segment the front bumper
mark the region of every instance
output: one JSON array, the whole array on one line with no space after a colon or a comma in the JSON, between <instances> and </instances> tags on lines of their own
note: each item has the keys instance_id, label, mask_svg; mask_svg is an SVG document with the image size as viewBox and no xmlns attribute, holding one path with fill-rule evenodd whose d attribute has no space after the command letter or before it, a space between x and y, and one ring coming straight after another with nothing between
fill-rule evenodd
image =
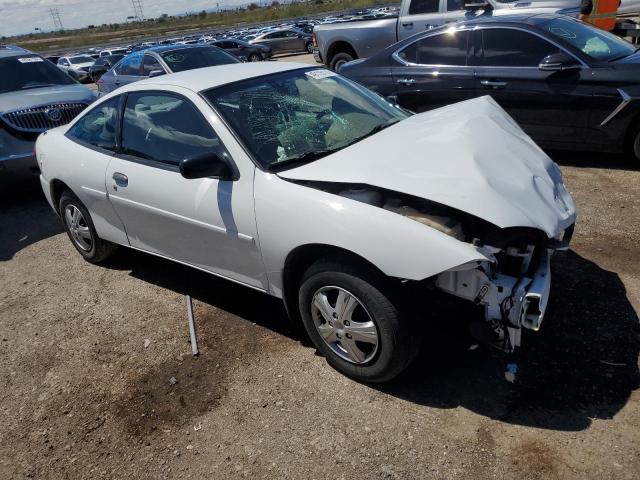
<instances>
[{"instance_id":1,"label":"front bumper","mask_svg":"<svg viewBox=\"0 0 640 480\"><path fill-rule=\"evenodd\" d=\"M31 153L15 155L0 158L0 184L10 184L17 181L35 179L39 172L36 157Z\"/></svg>"},{"instance_id":2,"label":"front bumper","mask_svg":"<svg viewBox=\"0 0 640 480\"><path fill-rule=\"evenodd\" d=\"M546 248L536 256L536 265L526 270L530 273L518 276L508 275L492 269L489 262L480 262L467 269L461 268L444 272L436 277L436 286L446 292L484 307L485 319L489 324L501 330L500 342L508 352L520 345L521 329L539 330L545 315L550 292L551 281L550 260L554 250Z\"/></svg>"}]
</instances>

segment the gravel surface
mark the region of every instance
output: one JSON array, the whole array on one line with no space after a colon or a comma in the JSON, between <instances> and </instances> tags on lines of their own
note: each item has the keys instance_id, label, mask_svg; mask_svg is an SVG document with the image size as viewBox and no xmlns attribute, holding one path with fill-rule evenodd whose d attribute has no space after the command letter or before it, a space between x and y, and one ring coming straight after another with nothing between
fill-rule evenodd
<instances>
[{"instance_id":1,"label":"gravel surface","mask_svg":"<svg viewBox=\"0 0 640 480\"><path fill-rule=\"evenodd\" d=\"M521 376L514 386L503 381L505 358L482 347L470 350L471 341L460 324L464 311L434 300L434 321L419 357L406 373L386 386L361 385L336 373L289 327L281 304L270 297L149 255L124 249L104 266L90 265L76 253L37 186L6 192L0 203L0 479L241 478L344 479L490 478L637 479L640 471L640 406L638 360L640 348L640 249L640 172L618 159L601 156L555 153L579 207L579 220L571 250L554 258L554 284L550 310L540 332L527 334L519 360ZM202 356L191 358L183 293L193 292Z\"/></svg>"}]
</instances>

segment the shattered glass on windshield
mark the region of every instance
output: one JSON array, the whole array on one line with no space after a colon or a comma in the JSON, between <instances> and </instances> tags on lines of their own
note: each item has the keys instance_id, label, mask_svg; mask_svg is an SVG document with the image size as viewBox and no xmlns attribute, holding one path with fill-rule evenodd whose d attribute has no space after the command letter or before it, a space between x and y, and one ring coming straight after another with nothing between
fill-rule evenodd
<instances>
[{"instance_id":1,"label":"shattered glass on windshield","mask_svg":"<svg viewBox=\"0 0 640 480\"><path fill-rule=\"evenodd\" d=\"M378 96L329 71L316 69L308 71L295 70L236 83L209 91L205 94L227 120L257 160L266 168L297 160L313 160L349 145L375 131L381 126L386 126L405 118L407 114Z\"/></svg>"}]
</instances>

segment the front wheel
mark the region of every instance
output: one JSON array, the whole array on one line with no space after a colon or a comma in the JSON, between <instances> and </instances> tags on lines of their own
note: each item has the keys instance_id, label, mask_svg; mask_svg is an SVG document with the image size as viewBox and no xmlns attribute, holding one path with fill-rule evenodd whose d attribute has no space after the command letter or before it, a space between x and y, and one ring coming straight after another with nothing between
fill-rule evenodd
<instances>
[{"instance_id":1,"label":"front wheel","mask_svg":"<svg viewBox=\"0 0 640 480\"><path fill-rule=\"evenodd\" d=\"M113 254L117 247L115 244L103 240L98 236L88 210L76 196L68 191L62 194L59 204L59 209L65 229L73 245L80 254L88 261L92 263L98 263L104 260Z\"/></svg>"},{"instance_id":2,"label":"front wheel","mask_svg":"<svg viewBox=\"0 0 640 480\"><path fill-rule=\"evenodd\" d=\"M305 46L305 51L306 49L307 53L313 53L313 44L310 40L309 42L307 42Z\"/></svg>"},{"instance_id":3,"label":"front wheel","mask_svg":"<svg viewBox=\"0 0 640 480\"><path fill-rule=\"evenodd\" d=\"M261 58L258 54L254 53L253 53L247 58L248 62L257 62L261 60Z\"/></svg>"},{"instance_id":4,"label":"front wheel","mask_svg":"<svg viewBox=\"0 0 640 480\"><path fill-rule=\"evenodd\" d=\"M411 316L403 315L383 276L372 269L360 268L341 262L321 260L310 267L303 277L299 292L299 308L305 329L316 347L326 358L327 362L338 371L359 381L375 383L388 381L396 376L406 368L417 352L420 342L419 329Z\"/></svg>"}]
</instances>

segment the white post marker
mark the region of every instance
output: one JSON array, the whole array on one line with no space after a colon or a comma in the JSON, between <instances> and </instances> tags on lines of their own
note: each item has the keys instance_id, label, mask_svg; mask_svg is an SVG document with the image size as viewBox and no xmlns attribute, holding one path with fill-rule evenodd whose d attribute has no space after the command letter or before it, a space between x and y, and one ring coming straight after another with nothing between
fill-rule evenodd
<instances>
[{"instance_id":1,"label":"white post marker","mask_svg":"<svg viewBox=\"0 0 640 480\"><path fill-rule=\"evenodd\" d=\"M186 305L187 306L188 322L192 352L192 356L198 356L199 354L195 324L194 320L192 299L190 295L185 295Z\"/></svg>"}]
</instances>

